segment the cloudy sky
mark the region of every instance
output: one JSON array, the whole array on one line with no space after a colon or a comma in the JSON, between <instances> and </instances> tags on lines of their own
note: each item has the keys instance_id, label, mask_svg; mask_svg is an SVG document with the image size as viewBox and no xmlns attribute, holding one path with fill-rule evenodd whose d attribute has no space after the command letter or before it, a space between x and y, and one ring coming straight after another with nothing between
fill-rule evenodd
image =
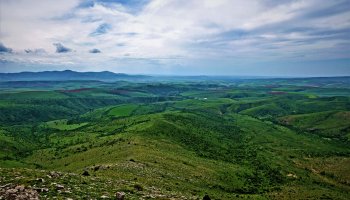
<instances>
[{"instance_id":1,"label":"cloudy sky","mask_svg":"<svg viewBox=\"0 0 350 200\"><path fill-rule=\"evenodd\" d=\"M53 70L101 71L105 70L135 74L215 75L301 76L323 76L350 75L350 0L83 0L0 0L0 72L36 71Z\"/></svg>"}]
</instances>

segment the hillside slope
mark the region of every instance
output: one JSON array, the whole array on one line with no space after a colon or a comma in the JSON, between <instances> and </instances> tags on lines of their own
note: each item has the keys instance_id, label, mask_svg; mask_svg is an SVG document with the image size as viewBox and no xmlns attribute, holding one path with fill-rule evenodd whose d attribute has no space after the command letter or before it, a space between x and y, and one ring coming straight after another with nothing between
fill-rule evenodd
<instances>
[{"instance_id":1,"label":"hillside slope","mask_svg":"<svg viewBox=\"0 0 350 200\"><path fill-rule=\"evenodd\" d=\"M347 119L349 101L349 97L320 97L309 94L299 94L287 93L291 88L280 87L286 94L271 93L271 89L264 87L247 88L243 86L214 84L209 85L205 83L194 86L190 83L182 84L105 84L102 88L100 83L90 89L79 88L81 82L72 82L79 87L66 90L57 90L58 85L54 85L52 90L28 92L26 88L7 89L0 94L4 97L0 102L0 108L8 114L1 113L0 140L0 196L5 196L12 189L24 185L25 189L42 198L70 198L115 199L115 192L124 192L127 199L202 199L206 194L212 199L239 199L243 198L262 199L346 199L350 194L350 152L348 140L342 140L349 123ZM41 108L39 113L29 110L33 108ZM309 129L317 127L319 132ZM64 85L72 85L67 81Z\"/></svg>"}]
</instances>

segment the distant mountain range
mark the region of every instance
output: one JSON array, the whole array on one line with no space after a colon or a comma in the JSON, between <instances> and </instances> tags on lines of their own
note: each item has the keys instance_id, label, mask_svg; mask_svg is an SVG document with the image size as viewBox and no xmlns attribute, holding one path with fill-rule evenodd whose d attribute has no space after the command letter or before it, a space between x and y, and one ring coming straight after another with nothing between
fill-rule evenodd
<instances>
[{"instance_id":1,"label":"distant mountain range","mask_svg":"<svg viewBox=\"0 0 350 200\"><path fill-rule=\"evenodd\" d=\"M54 81L75 80L95 80L104 81L131 80L141 80L151 78L150 76L140 75L131 75L120 73L115 73L107 71L97 72L78 72L70 70L66 70L62 71L54 71L32 72L6 73L0 73L0 81L45 81L50 80Z\"/></svg>"},{"instance_id":2,"label":"distant mountain range","mask_svg":"<svg viewBox=\"0 0 350 200\"><path fill-rule=\"evenodd\" d=\"M148 81L230 81L236 81L265 80L269 80L280 81L285 80L294 81L300 81L300 79L304 79L310 81L329 83L342 81L345 84L350 82L350 76L338 77L274 77L252 76L210 76L202 75L194 76L158 75L153 76L147 75L133 75L121 73L116 73L108 71L96 72L80 72L69 70L65 70L63 71L53 71L31 72L5 73L0 73L0 82L11 81L66 81L81 80L104 81L112 82L115 81L135 81L139 82Z\"/></svg>"}]
</instances>

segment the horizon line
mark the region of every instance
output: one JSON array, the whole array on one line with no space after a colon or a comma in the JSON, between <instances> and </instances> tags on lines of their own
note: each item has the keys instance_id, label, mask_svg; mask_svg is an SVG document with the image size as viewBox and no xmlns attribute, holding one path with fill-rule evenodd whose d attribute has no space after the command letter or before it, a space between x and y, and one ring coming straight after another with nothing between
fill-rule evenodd
<instances>
[{"instance_id":1,"label":"horizon line","mask_svg":"<svg viewBox=\"0 0 350 200\"><path fill-rule=\"evenodd\" d=\"M345 77L343 78L349 77L350 79L350 75L338 75L326 76L322 75L312 76L298 76L278 75L269 76L267 75L220 75L200 74L195 74L197 75L191 74L187 74L183 75L177 74L150 74L138 73L140 74L134 73L127 73L110 71L106 70L100 71L78 71L69 69L65 69L63 70L53 70L33 71L29 71L9 72L0 72L0 74L11 74L28 73L32 73L53 72L63 72L67 71L81 73L98 73L107 72L117 74L121 74L135 76L141 76L162 77L228 77L226 78L233 77L239 77L260 78L310 78L338 78Z\"/></svg>"}]
</instances>

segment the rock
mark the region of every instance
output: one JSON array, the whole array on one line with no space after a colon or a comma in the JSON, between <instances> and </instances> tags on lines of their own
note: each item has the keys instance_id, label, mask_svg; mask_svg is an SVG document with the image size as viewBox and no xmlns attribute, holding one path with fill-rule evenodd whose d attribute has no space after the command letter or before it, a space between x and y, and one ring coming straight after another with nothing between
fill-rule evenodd
<instances>
[{"instance_id":1,"label":"rock","mask_svg":"<svg viewBox=\"0 0 350 200\"><path fill-rule=\"evenodd\" d=\"M290 173L286 175L288 176L286 177L299 178L294 174Z\"/></svg>"},{"instance_id":2,"label":"rock","mask_svg":"<svg viewBox=\"0 0 350 200\"><path fill-rule=\"evenodd\" d=\"M8 189L6 192L6 193L11 194L17 193L19 191L16 189Z\"/></svg>"},{"instance_id":3,"label":"rock","mask_svg":"<svg viewBox=\"0 0 350 200\"><path fill-rule=\"evenodd\" d=\"M22 185L18 185L20 186L16 186L15 189L16 190L20 192L23 192L25 189L26 188Z\"/></svg>"},{"instance_id":4,"label":"rock","mask_svg":"<svg viewBox=\"0 0 350 200\"><path fill-rule=\"evenodd\" d=\"M6 188L12 185L10 184L12 183L10 183L0 186L0 188Z\"/></svg>"},{"instance_id":5,"label":"rock","mask_svg":"<svg viewBox=\"0 0 350 200\"><path fill-rule=\"evenodd\" d=\"M116 195L116 199L119 200L124 200L125 196L125 193L123 192L117 192Z\"/></svg>"},{"instance_id":6,"label":"rock","mask_svg":"<svg viewBox=\"0 0 350 200\"><path fill-rule=\"evenodd\" d=\"M85 171L81 174L84 176L90 176L90 175L88 171Z\"/></svg>"},{"instance_id":7,"label":"rock","mask_svg":"<svg viewBox=\"0 0 350 200\"><path fill-rule=\"evenodd\" d=\"M48 192L50 190L47 188L32 188L35 190L40 193L44 192Z\"/></svg>"},{"instance_id":8,"label":"rock","mask_svg":"<svg viewBox=\"0 0 350 200\"><path fill-rule=\"evenodd\" d=\"M105 195L103 195L99 198L104 199L108 199L109 197Z\"/></svg>"},{"instance_id":9,"label":"rock","mask_svg":"<svg viewBox=\"0 0 350 200\"><path fill-rule=\"evenodd\" d=\"M42 178L37 178L36 181L39 182L44 183L46 181Z\"/></svg>"},{"instance_id":10,"label":"rock","mask_svg":"<svg viewBox=\"0 0 350 200\"><path fill-rule=\"evenodd\" d=\"M56 189L60 190L64 189L64 186L59 184L57 184L56 187Z\"/></svg>"},{"instance_id":11,"label":"rock","mask_svg":"<svg viewBox=\"0 0 350 200\"><path fill-rule=\"evenodd\" d=\"M211 197L210 199L209 195L206 194L203 198L203 200L211 200Z\"/></svg>"},{"instance_id":12,"label":"rock","mask_svg":"<svg viewBox=\"0 0 350 200\"><path fill-rule=\"evenodd\" d=\"M52 171L52 173L51 171L49 175L54 178L57 178L61 176L61 174L57 172Z\"/></svg>"},{"instance_id":13,"label":"rock","mask_svg":"<svg viewBox=\"0 0 350 200\"><path fill-rule=\"evenodd\" d=\"M94 171L98 171L99 170L101 166L99 165L95 166L93 169Z\"/></svg>"},{"instance_id":14,"label":"rock","mask_svg":"<svg viewBox=\"0 0 350 200\"><path fill-rule=\"evenodd\" d=\"M6 188L6 189L3 193L2 191L0 197L6 199L25 200L38 200L39 198L38 192L32 189L26 188L24 186L20 185L13 188Z\"/></svg>"}]
</instances>

